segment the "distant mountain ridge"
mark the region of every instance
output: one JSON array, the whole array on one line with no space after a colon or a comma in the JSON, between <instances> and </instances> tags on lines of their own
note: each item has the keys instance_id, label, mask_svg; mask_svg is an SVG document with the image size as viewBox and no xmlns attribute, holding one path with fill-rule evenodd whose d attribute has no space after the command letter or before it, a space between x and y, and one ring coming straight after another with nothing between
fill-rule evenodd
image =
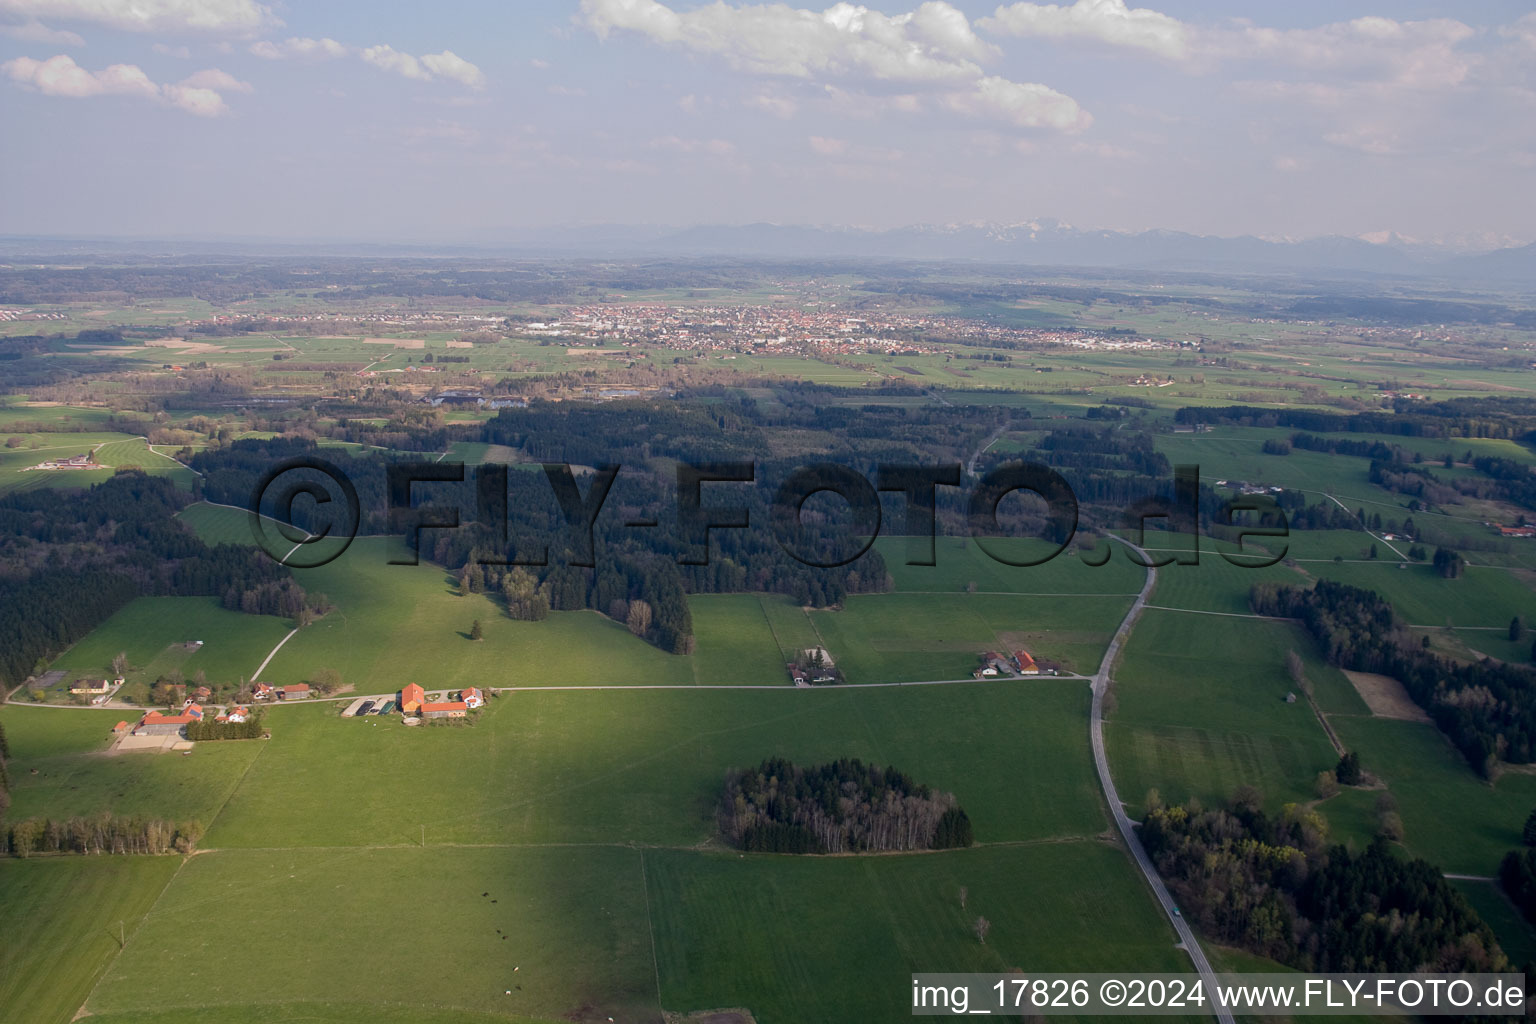
<instances>
[{"instance_id":1,"label":"distant mountain ridge","mask_svg":"<svg viewBox=\"0 0 1536 1024\"><path fill-rule=\"evenodd\" d=\"M1536 243L1479 251L1507 239L1494 235L1469 235L1442 243L1416 241L1387 232L1365 238L1330 236L1296 240L1202 235L1164 229L1130 232L1077 228L1047 219L1008 224L917 225L886 230L764 223L688 227L596 224L529 229L482 228L472 237L443 242L374 240L343 242L246 239L124 240L0 238L0 255L37 253L199 255L259 252L287 256L322 253L367 256L430 256L551 258L720 257L740 258L965 261L988 264L1221 273L1314 273L1437 278L1450 281L1528 284L1536 289Z\"/></svg>"},{"instance_id":2,"label":"distant mountain ridge","mask_svg":"<svg viewBox=\"0 0 1536 1024\"><path fill-rule=\"evenodd\" d=\"M956 259L991 263L1212 271L1340 270L1367 274L1461 276L1495 275L1517 279L1536 275L1536 244L1469 255L1443 247L1393 241L1373 242L1345 236L1330 236L1294 241L1273 241L1252 236L1222 237L1159 229L1133 233L1073 228L1045 220L1018 225L916 226L881 231L764 224L697 227L658 236L642 248L668 255L754 255L777 258L834 257L901 259Z\"/></svg>"}]
</instances>

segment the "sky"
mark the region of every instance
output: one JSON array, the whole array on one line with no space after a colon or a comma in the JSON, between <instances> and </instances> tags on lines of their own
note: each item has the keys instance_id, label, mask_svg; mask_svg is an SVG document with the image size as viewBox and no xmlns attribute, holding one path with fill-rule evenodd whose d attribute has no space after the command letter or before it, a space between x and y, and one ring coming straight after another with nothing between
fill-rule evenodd
<instances>
[{"instance_id":1,"label":"sky","mask_svg":"<svg viewBox=\"0 0 1536 1024\"><path fill-rule=\"evenodd\" d=\"M677 225L769 223L887 228L916 224L1018 223L1047 218L1084 228L1297 238L1334 234L1483 246L1536 241L1536 4L1479 0L1299 0L1262 4L1237 0L1079 0L1067 3L889 0L861 5L679 0L436 0L431 4L382 4L360 0L0 0L0 235L357 241L497 244L531 228L598 224Z\"/></svg>"}]
</instances>

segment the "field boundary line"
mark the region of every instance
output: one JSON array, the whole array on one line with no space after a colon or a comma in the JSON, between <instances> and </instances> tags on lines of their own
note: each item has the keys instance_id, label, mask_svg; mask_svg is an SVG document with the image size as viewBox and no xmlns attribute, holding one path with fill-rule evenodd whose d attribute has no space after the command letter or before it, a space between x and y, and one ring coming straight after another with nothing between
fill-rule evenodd
<instances>
[{"instance_id":1,"label":"field boundary line","mask_svg":"<svg viewBox=\"0 0 1536 1024\"><path fill-rule=\"evenodd\" d=\"M776 630L763 602L763 595L759 594L757 597L757 602L766 622L769 627L771 636L772 636L780 652L781 658L787 658L787 655L780 639L777 634Z\"/></svg>"},{"instance_id":2,"label":"field boundary line","mask_svg":"<svg viewBox=\"0 0 1536 1024\"><path fill-rule=\"evenodd\" d=\"M1249 613L1238 613L1199 609L1147 604L1143 606L1145 610L1152 610L1225 617L1233 617L1266 621L1296 623L1302 620L1293 617L1271 616Z\"/></svg>"},{"instance_id":3,"label":"field boundary line","mask_svg":"<svg viewBox=\"0 0 1536 1024\"><path fill-rule=\"evenodd\" d=\"M188 855L183 855L176 869L168 879L155 899L136 922L134 932L126 935L117 955L110 958L72 1017L72 1021L79 1019L82 1014L89 1016L88 1005L101 985L107 978L116 962L125 953L128 942L132 940L162 901L166 893L192 858Z\"/></svg>"},{"instance_id":4,"label":"field boundary line","mask_svg":"<svg viewBox=\"0 0 1536 1024\"><path fill-rule=\"evenodd\" d=\"M659 970L659 958L657 953L655 936L650 903L647 874L645 864L644 848L638 850L642 880L642 891L646 906L648 937L650 942L658 1008L659 1013L664 1008Z\"/></svg>"}]
</instances>

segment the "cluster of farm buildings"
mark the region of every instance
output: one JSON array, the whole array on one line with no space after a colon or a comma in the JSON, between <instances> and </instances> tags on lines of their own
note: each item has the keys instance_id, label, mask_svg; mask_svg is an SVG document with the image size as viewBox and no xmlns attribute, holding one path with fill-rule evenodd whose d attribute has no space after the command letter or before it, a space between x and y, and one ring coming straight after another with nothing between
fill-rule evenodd
<instances>
[{"instance_id":1,"label":"cluster of farm buildings","mask_svg":"<svg viewBox=\"0 0 1536 1024\"><path fill-rule=\"evenodd\" d=\"M403 715L425 719L462 718L470 711L484 706L485 698L483 691L473 686L460 691L457 700L433 702L426 701L425 689L416 683L403 686L398 696L398 706Z\"/></svg>"},{"instance_id":2,"label":"cluster of farm buildings","mask_svg":"<svg viewBox=\"0 0 1536 1024\"><path fill-rule=\"evenodd\" d=\"M1003 676L1037 676L1041 674L1041 669L1029 652L1021 649L1007 655L994 652L986 652L981 657L981 664L974 674L976 678L993 678Z\"/></svg>"},{"instance_id":3,"label":"cluster of farm buildings","mask_svg":"<svg viewBox=\"0 0 1536 1024\"><path fill-rule=\"evenodd\" d=\"M209 688L203 685L195 691L194 695L186 698L181 709L177 712L168 714L155 710L147 712L136 725L130 726L125 722L120 722L115 730L120 733L125 732L135 736L161 736L182 735L186 726L206 720L206 712L201 701L207 700L211 695ZM223 723L243 723L250 719L250 709L242 705L233 705L229 709L215 712L215 721Z\"/></svg>"},{"instance_id":4,"label":"cluster of farm buildings","mask_svg":"<svg viewBox=\"0 0 1536 1024\"><path fill-rule=\"evenodd\" d=\"M107 468L95 462L93 453L87 452L66 458L46 460L34 466L26 467L27 470L94 470Z\"/></svg>"}]
</instances>

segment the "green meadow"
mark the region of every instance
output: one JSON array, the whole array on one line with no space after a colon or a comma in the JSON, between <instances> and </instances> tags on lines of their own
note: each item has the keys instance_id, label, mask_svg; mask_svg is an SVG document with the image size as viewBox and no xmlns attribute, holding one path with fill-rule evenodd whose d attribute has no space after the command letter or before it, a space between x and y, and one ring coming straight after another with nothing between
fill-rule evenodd
<instances>
[{"instance_id":1,"label":"green meadow","mask_svg":"<svg viewBox=\"0 0 1536 1024\"><path fill-rule=\"evenodd\" d=\"M216 598L206 597L141 597L132 601L54 661L50 668L67 672L67 678L109 675L111 662L118 653L126 653L130 667L126 677L130 685L147 685L169 669L179 669L188 680L201 670L213 682L235 682L252 677L259 664L293 626L289 620L263 615L252 615L224 609ZM200 639L204 645L189 653L180 645Z\"/></svg>"},{"instance_id":2,"label":"green meadow","mask_svg":"<svg viewBox=\"0 0 1536 1024\"><path fill-rule=\"evenodd\" d=\"M70 813L135 795L141 813L179 803L177 784L202 778L212 824L199 856L112 862L85 858L22 863L0 872L0 914L38 900L14 880L55 867L88 876L46 894L54 930L25 950L77 949L109 915L124 916L129 944L116 960L50 956L51 971L6 976L28 1021L67 1020L81 1001L95 1018L121 1024L187 1021L307 1020L654 1019L658 1011L747 1005L762 1022L865 1019L900 1012L913 969L1002 970L1010 967L1179 969L1180 955L1127 857L1111 843L1087 745L1088 688L1072 680L861 689L524 691L496 698L474 725L406 729L393 720L342 720L323 702L269 710L272 740L198 744L192 755L99 755L107 712L5 707L14 778L37 766L81 771L88 760L138 772L121 785L111 776L75 773L64 786L18 786L18 801L44 813ZM957 795L977 826L978 848L930 855L815 858L739 855L713 843L713 805L726 771L776 753L807 763L847 755L893 764ZM114 862L143 866L144 879L97 876ZM848 989L848 971L892 985L869 992ZM968 930L977 913L994 922L985 947ZM100 887L111 896L86 908L74 900ZM141 765L188 769L180 778Z\"/></svg>"},{"instance_id":3,"label":"green meadow","mask_svg":"<svg viewBox=\"0 0 1536 1024\"><path fill-rule=\"evenodd\" d=\"M1247 784L1261 789L1270 805L1311 799L1315 774L1334 765L1338 758L1306 700L1288 704L1282 699L1295 688L1283 668L1286 652L1293 649L1303 656L1322 703L1342 679L1336 671L1318 662L1306 635L1293 625L1148 609L1135 626L1115 677L1115 710L1106 723L1106 744L1117 787L1139 817L1146 792L1155 788L1166 802L1179 803L1195 796L1208 806L1223 803L1237 786Z\"/></svg>"},{"instance_id":4,"label":"green meadow","mask_svg":"<svg viewBox=\"0 0 1536 1024\"><path fill-rule=\"evenodd\" d=\"M0 920L6 922L0 936L0 1022L7 1024L44 1024L70 1021L98 979L119 954L121 938L134 932L182 863L179 857L111 857L7 861L0 869Z\"/></svg>"},{"instance_id":5,"label":"green meadow","mask_svg":"<svg viewBox=\"0 0 1536 1024\"><path fill-rule=\"evenodd\" d=\"M811 612L811 618L848 682L891 682L966 678L978 668L980 653L1025 648L1036 657L1058 661L1067 672L1093 673L1133 597L1090 595L1055 597L984 594L895 594L850 596L841 610Z\"/></svg>"},{"instance_id":6,"label":"green meadow","mask_svg":"<svg viewBox=\"0 0 1536 1024\"><path fill-rule=\"evenodd\" d=\"M1405 827L1404 847L1448 872L1487 876L1496 875L1500 860L1507 851L1521 845L1521 828L1536 802L1536 775L1523 768L1505 771L1495 784L1482 780L1432 724L1363 716L1334 715L1330 720L1346 747L1359 753L1363 768L1383 780L1396 802ZM1367 842L1375 827L1375 791L1345 791L1322 806L1338 831Z\"/></svg>"},{"instance_id":7,"label":"green meadow","mask_svg":"<svg viewBox=\"0 0 1536 1024\"><path fill-rule=\"evenodd\" d=\"M776 754L809 764L845 755L897 766L936 787L954 792L971 814L981 842L1010 842L1097 834L1104 822L1086 742L1088 693L1081 681L1043 680L919 687L746 690L532 690L500 695L473 727L402 728L395 719L340 719L330 704L270 708L267 718L274 736L209 833L208 846L261 847L281 833L284 845L313 847L426 843L592 843L620 838L641 844L691 846L707 841L714 831L714 803L726 772Z\"/></svg>"},{"instance_id":8,"label":"green meadow","mask_svg":"<svg viewBox=\"0 0 1536 1024\"><path fill-rule=\"evenodd\" d=\"M212 822L263 749L262 743L202 743L188 753L137 752L105 754L116 721L136 721L139 713L97 709L31 708L20 705L0 705L0 723L4 724L13 755L6 765L11 779L12 805L7 815L13 819L89 816L108 810L118 814L157 817L176 822Z\"/></svg>"}]
</instances>

